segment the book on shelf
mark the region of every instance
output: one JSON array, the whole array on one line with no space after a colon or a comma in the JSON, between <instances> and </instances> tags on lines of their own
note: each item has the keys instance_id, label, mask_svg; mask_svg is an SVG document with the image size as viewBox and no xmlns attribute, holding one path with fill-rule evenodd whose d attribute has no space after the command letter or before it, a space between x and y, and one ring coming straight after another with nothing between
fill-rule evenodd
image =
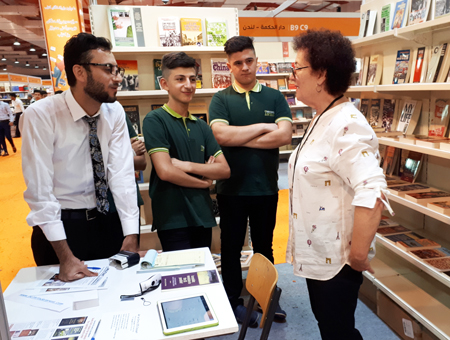
<instances>
[{"instance_id":1,"label":"book on shelf","mask_svg":"<svg viewBox=\"0 0 450 340\"><path fill-rule=\"evenodd\" d=\"M383 105L382 118L382 123L381 127L385 132L391 131L394 117L395 109L395 100L393 99L384 99Z\"/></svg>"},{"instance_id":2,"label":"book on shelf","mask_svg":"<svg viewBox=\"0 0 450 340\"><path fill-rule=\"evenodd\" d=\"M360 104L360 111L367 120L368 122L369 120L369 114L368 116L370 106L371 104L371 100L369 99L361 99Z\"/></svg>"},{"instance_id":3,"label":"book on shelf","mask_svg":"<svg viewBox=\"0 0 450 340\"><path fill-rule=\"evenodd\" d=\"M411 61L411 51L409 50L398 50L397 53L396 61L394 71L393 84L401 84L406 83L408 82L411 71L410 63Z\"/></svg>"},{"instance_id":4,"label":"book on shelf","mask_svg":"<svg viewBox=\"0 0 450 340\"><path fill-rule=\"evenodd\" d=\"M141 135L141 128L139 114L139 106L137 105L124 105L123 108L129 119L137 135Z\"/></svg>"},{"instance_id":5,"label":"book on shelf","mask_svg":"<svg viewBox=\"0 0 450 340\"><path fill-rule=\"evenodd\" d=\"M203 88L202 71L201 60L200 58L196 58L195 60L196 66L196 89L200 89Z\"/></svg>"},{"instance_id":6,"label":"book on shelf","mask_svg":"<svg viewBox=\"0 0 450 340\"><path fill-rule=\"evenodd\" d=\"M378 54L370 56L370 60L368 68L367 81L367 85L378 85L380 84L383 68L383 56Z\"/></svg>"},{"instance_id":7,"label":"book on shelf","mask_svg":"<svg viewBox=\"0 0 450 340\"><path fill-rule=\"evenodd\" d=\"M139 91L138 65L136 60L117 60L117 65L125 70L122 76L122 81L118 87L118 91Z\"/></svg>"},{"instance_id":8,"label":"book on shelf","mask_svg":"<svg viewBox=\"0 0 450 340\"><path fill-rule=\"evenodd\" d=\"M450 269L450 257L444 257L446 258L430 259L424 260L427 264L431 266L440 271L449 271Z\"/></svg>"},{"instance_id":9,"label":"book on shelf","mask_svg":"<svg viewBox=\"0 0 450 340\"><path fill-rule=\"evenodd\" d=\"M200 119L206 122L207 123L208 123L207 114L205 113L192 113L192 116L197 117L195 118Z\"/></svg>"},{"instance_id":10,"label":"book on shelf","mask_svg":"<svg viewBox=\"0 0 450 340\"><path fill-rule=\"evenodd\" d=\"M289 106L292 106L296 104L295 98L295 94L291 94L289 93L285 95L285 97L287 101Z\"/></svg>"},{"instance_id":11,"label":"book on shelf","mask_svg":"<svg viewBox=\"0 0 450 340\"><path fill-rule=\"evenodd\" d=\"M153 59L154 80L155 86L155 90L161 90L160 83L160 81L162 77L162 60L160 59Z\"/></svg>"},{"instance_id":12,"label":"book on shelf","mask_svg":"<svg viewBox=\"0 0 450 340\"><path fill-rule=\"evenodd\" d=\"M406 0L399 0L395 5L394 14L392 22L392 30L395 28L400 28L405 27L408 16L407 14L408 10L408 5L407 7L408 1Z\"/></svg>"},{"instance_id":13,"label":"book on shelf","mask_svg":"<svg viewBox=\"0 0 450 340\"><path fill-rule=\"evenodd\" d=\"M417 101L413 100L405 100L403 106L399 120L398 126L397 127L397 131L401 131L404 134L412 134L416 127L420 114L422 106L422 101L420 100Z\"/></svg>"},{"instance_id":14,"label":"book on shelf","mask_svg":"<svg viewBox=\"0 0 450 340\"><path fill-rule=\"evenodd\" d=\"M228 33L227 20L217 18L211 19L206 18L205 22L207 37L207 45L210 46L224 46L224 45L228 38Z\"/></svg>"},{"instance_id":15,"label":"book on shelf","mask_svg":"<svg viewBox=\"0 0 450 340\"><path fill-rule=\"evenodd\" d=\"M387 146L384 158L383 166L383 170L386 175L392 175L396 164L397 162L398 156L400 151L394 147L390 146Z\"/></svg>"},{"instance_id":16,"label":"book on shelf","mask_svg":"<svg viewBox=\"0 0 450 340\"><path fill-rule=\"evenodd\" d=\"M363 58L362 67L362 73L363 71L362 78L362 84L363 86L367 85L368 73L370 60L370 56L366 56Z\"/></svg>"},{"instance_id":17,"label":"book on shelf","mask_svg":"<svg viewBox=\"0 0 450 340\"><path fill-rule=\"evenodd\" d=\"M391 10L392 4L386 4L386 5L382 7L381 11L380 20L381 18L380 27L380 32L385 32L390 30L390 24Z\"/></svg>"},{"instance_id":18,"label":"book on shelf","mask_svg":"<svg viewBox=\"0 0 450 340\"><path fill-rule=\"evenodd\" d=\"M375 130L377 128L381 129L382 123L382 116L381 112L382 112L383 99L372 99L369 114L369 123L371 127Z\"/></svg>"},{"instance_id":19,"label":"book on shelf","mask_svg":"<svg viewBox=\"0 0 450 340\"><path fill-rule=\"evenodd\" d=\"M223 58L211 58L211 65L212 87L215 88L226 88L231 85L231 73L227 65L227 59Z\"/></svg>"},{"instance_id":20,"label":"book on shelf","mask_svg":"<svg viewBox=\"0 0 450 340\"><path fill-rule=\"evenodd\" d=\"M269 87L274 89L278 90L278 83L276 79L272 79L268 81Z\"/></svg>"},{"instance_id":21,"label":"book on shelf","mask_svg":"<svg viewBox=\"0 0 450 340\"><path fill-rule=\"evenodd\" d=\"M256 74L269 74L269 63L267 62L259 62L258 60L257 65L257 69Z\"/></svg>"},{"instance_id":22,"label":"book on shelf","mask_svg":"<svg viewBox=\"0 0 450 340\"><path fill-rule=\"evenodd\" d=\"M278 62L277 65L278 73L290 73L291 71L286 69L285 62Z\"/></svg>"},{"instance_id":23,"label":"book on shelf","mask_svg":"<svg viewBox=\"0 0 450 340\"><path fill-rule=\"evenodd\" d=\"M379 144L378 151L378 155L377 159L379 160L379 165L382 169L384 161L385 157L386 151L387 146L383 144Z\"/></svg>"},{"instance_id":24,"label":"book on shelf","mask_svg":"<svg viewBox=\"0 0 450 340\"><path fill-rule=\"evenodd\" d=\"M129 9L125 7L119 9L111 7L108 10L108 15L110 31L111 39L113 46L130 47L135 47L135 29L133 23L133 12Z\"/></svg>"},{"instance_id":25,"label":"book on shelf","mask_svg":"<svg viewBox=\"0 0 450 340\"><path fill-rule=\"evenodd\" d=\"M151 108L152 111L157 109L163 106L165 104L153 104L152 103Z\"/></svg>"},{"instance_id":26,"label":"book on shelf","mask_svg":"<svg viewBox=\"0 0 450 340\"><path fill-rule=\"evenodd\" d=\"M432 202L449 201L450 199L450 193L443 191L428 191L430 192L418 193L410 193L405 195L405 198L413 202L422 204Z\"/></svg>"},{"instance_id":27,"label":"book on shelf","mask_svg":"<svg viewBox=\"0 0 450 340\"><path fill-rule=\"evenodd\" d=\"M433 99L432 103L430 119L429 136L440 137L444 137L446 133L449 122L449 114L448 110L449 106L449 101L444 99Z\"/></svg>"},{"instance_id":28,"label":"book on shelf","mask_svg":"<svg viewBox=\"0 0 450 340\"><path fill-rule=\"evenodd\" d=\"M356 82L356 86L361 86L363 81L363 76L364 62L364 58L360 58L360 67L358 77Z\"/></svg>"},{"instance_id":29,"label":"book on shelf","mask_svg":"<svg viewBox=\"0 0 450 340\"><path fill-rule=\"evenodd\" d=\"M432 3L432 19L436 19L443 16L450 14L450 5L448 4L448 0L434 0Z\"/></svg>"},{"instance_id":30,"label":"book on shelf","mask_svg":"<svg viewBox=\"0 0 450 340\"><path fill-rule=\"evenodd\" d=\"M444 51L441 52L441 56L440 60L441 64L439 70L439 74L437 75L436 82L441 83L446 82L448 78L449 71L450 65L450 48L447 42L445 45L448 45L447 46Z\"/></svg>"},{"instance_id":31,"label":"book on shelf","mask_svg":"<svg viewBox=\"0 0 450 340\"><path fill-rule=\"evenodd\" d=\"M383 227L391 227L398 226L400 225L396 222L388 218L384 219L381 219L379 224L378 228Z\"/></svg>"},{"instance_id":32,"label":"book on shelf","mask_svg":"<svg viewBox=\"0 0 450 340\"><path fill-rule=\"evenodd\" d=\"M377 15L377 11L375 10L370 10L369 15L367 26L366 35L364 36L368 37L373 35L374 33L376 21Z\"/></svg>"},{"instance_id":33,"label":"book on shelf","mask_svg":"<svg viewBox=\"0 0 450 340\"><path fill-rule=\"evenodd\" d=\"M422 23L426 21L428 17L430 6L430 4L432 0L410 0L409 15L408 25L412 25Z\"/></svg>"},{"instance_id":34,"label":"book on shelf","mask_svg":"<svg viewBox=\"0 0 450 340\"><path fill-rule=\"evenodd\" d=\"M179 268L179 267L192 265L193 266L200 265L204 265L205 262L204 251L200 250L194 250L187 252L180 253L174 252L166 252L158 253L155 249L150 249L146 254L141 260L141 270L161 270L164 268L168 270L172 268Z\"/></svg>"},{"instance_id":35,"label":"book on shelf","mask_svg":"<svg viewBox=\"0 0 450 340\"><path fill-rule=\"evenodd\" d=\"M418 176L423 162L423 154L413 151L409 151L409 152L402 169L401 180L404 180L411 183L414 183Z\"/></svg>"},{"instance_id":36,"label":"book on shelf","mask_svg":"<svg viewBox=\"0 0 450 340\"><path fill-rule=\"evenodd\" d=\"M370 14L370 10L369 10L365 12L361 12L360 23L360 28L358 38L362 38L366 36L366 32L368 24L368 22Z\"/></svg>"},{"instance_id":37,"label":"book on shelf","mask_svg":"<svg viewBox=\"0 0 450 340\"><path fill-rule=\"evenodd\" d=\"M444 44L437 45L433 47L431 52L430 61L428 65L428 68L426 80L427 83L431 83L436 82L438 78L441 71L441 67L447 52L447 43L442 43Z\"/></svg>"},{"instance_id":38,"label":"book on shelf","mask_svg":"<svg viewBox=\"0 0 450 340\"><path fill-rule=\"evenodd\" d=\"M403 196L408 193L411 193L426 192L431 190L431 188L425 185L421 184L410 184L408 185L392 187L388 187L388 189L391 193L399 196Z\"/></svg>"},{"instance_id":39,"label":"book on shelf","mask_svg":"<svg viewBox=\"0 0 450 340\"><path fill-rule=\"evenodd\" d=\"M377 229L377 233L381 235L393 235L411 232L411 230L400 225L396 226L388 227L382 227Z\"/></svg>"},{"instance_id":40,"label":"book on shelf","mask_svg":"<svg viewBox=\"0 0 450 340\"><path fill-rule=\"evenodd\" d=\"M181 34L181 42L182 46L192 46L190 45L199 46L203 46L202 19L198 18L180 18Z\"/></svg>"},{"instance_id":41,"label":"book on shelf","mask_svg":"<svg viewBox=\"0 0 450 340\"><path fill-rule=\"evenodd\" d=\"M281 90L285 90L287 89L286 84L286 79L284 78L278 78L277 81L278 85L278 89Z\"/></svg>"},{"instance_id":42,"label":"book on shelf","mask_svg":"<svg viewBox=\"0 0 450 340\"><path fill-rule=\"evenodd\" d=\"M407 251L426 249L439 248L442 246L440 244L432 240L424 238L423 238L418 239L401 241L396 242L396 246L403 249Z\"/></svg>"},{"instance_id":43,"label":"book on shelf","mask_svg":"<svg viewBox=\"0 0 450 340\"><path fill-rule=\"evenodd\" d=\"M450 250L446 248L442 247L441 248L427 249L416 250L412 250L411 253L421 259L430 259L448 257L450 256Z\"/></svg>"},{"instance_id":44,"label":"book on shelf","mask_svg":"<svg viewBox=\"0 0 450 340\"><path fill-rule=\"evenodd\" d=\"M387 186L390 187L405 185L407 185L410 183L408 182L403 180L395 179L393 180L387 180L386 183L387 181Z\"/></svg>"},{"instance_id":45,"label":"book on shelf","mask_svg":"<svg viewBox=\"0 0 450 340\"><path fill-rule=\"evenodd\" d=\"M427 203L427 207L430 209L439 213L449 215L450 213L450 200L446 201L438 202L431 202Z\"/></svg>"},{"instance_id":46,"label":"book on shelf","mask_svg":"<svg viewBox=\"0 0 450 340\"><path fill-rule=\"evenodd\" d=\"M411 79L413 83L422 83L424 80L426 76L427 64L428 61L426 57L427 51L426 47L422 47L418 48L413 60L413 63ZM429 48L428 51L429 53Z\"/></svg>"},{"instance_id":47,"label":"book on shelf","mask_svg":"<svg viewBox=\"0 0 450 340\"><path fill-rule=\"evenodd\" d=\"M408 232L410 233L405 233L394 235L388 235L384 236L385 238L394 243L406 241L416 240L425 238L418 234L413 232Z\"/></svg>"},{"instance_id":48,"label":"book on shelf","mask_svg":"<svg viewBox=\"0 0 450 340\"><path fill-rule=\"evenodd\" d=\"M278 72L278 68L277 63L269 63L269 70L270 74L277 74Z\"/></svg>"},{"instance_id":49,"label":"book on shelf","mask_svg":"<svg viewBox=\"0 0 450 340\"><path fill-rule=\"evenodd\" d=\"M160 45L164 47L181 46L181 36L180 19L177 17L158 17L158 25L159 29Z\"/></svg>"},{"instance_id":50,"label":"book on shelf","mask_svg":"<svg viewBox=\"0 0 450 340\"><path fill-rule=\"evenodd\" d=\"M197 286L201 285L219 283L220 281L219 276L216 269L211 270L194 272L179 274L166 275L161 277L161 290L163 291L167 290Z\"/></svg>"}]
</instances>

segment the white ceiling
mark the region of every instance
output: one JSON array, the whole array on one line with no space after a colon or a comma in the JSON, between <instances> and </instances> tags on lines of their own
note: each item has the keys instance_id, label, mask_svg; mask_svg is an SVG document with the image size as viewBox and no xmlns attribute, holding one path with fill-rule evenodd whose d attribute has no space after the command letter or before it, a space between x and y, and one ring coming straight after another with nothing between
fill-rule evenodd
<instances>
[{"instance_id":1,"label":"white ceiling","mask_svg":"<svg viewBox=\"0 0 450 340\"><path fill-rule=\"evenodd\" d=\"M0 62L0 72L7 72L38 76L50 78L48 59L42 56L46 47L41 16L39 6L39 0L0 0L0 59L4 57L8 60ZM361 0L329 1L312 0L308 1L302 0L298 1L292 0L281 1L273 0L260 0L256 1L246 0L169 0L168 5L163 5L162 0L90 0L98 4L111 5L165 6L169 10L171 6L212 7L233 7L243 10L271 11L284 4L293 3L283 11L308 12L358 12L361 4ZM90 32L89 11L88 13L89 0L83 0L83 8L86 30ZM14 46L13 43L17 38L21 46ZM36 49L35 53L28 50L32 45ZM7 71L3 71L4 65L7 67ZM26 66L27 61L31 66ZM16 58L19 64L15 64ZM35 68L36 64L40 68ZM48 70L43 70L44 66Z\"/></svg>"}]
</instances>

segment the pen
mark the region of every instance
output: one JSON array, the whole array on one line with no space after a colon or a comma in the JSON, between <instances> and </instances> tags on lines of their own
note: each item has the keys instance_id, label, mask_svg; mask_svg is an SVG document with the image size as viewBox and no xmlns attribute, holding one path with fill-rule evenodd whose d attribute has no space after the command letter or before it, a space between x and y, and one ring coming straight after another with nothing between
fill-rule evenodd
<instances>
[{"instance_id":1,"label":"pen","mask_svg":"<svg viewBox=\"0 0 450 340\"><path fill-rule=\"evenodd\" d=\"M101 320L99 320L99 321L96 328L94 333L91 339L91 340L95 340L95 337L99 328L99 327Z\"/></svg>"},{"instance_id":2,"label":"pen","mask_svg":"<svg viewBox=\"0 0 450 340\"><path fill-rule=\"evenodd\" d=\"M102 268L98 267L88 267L89 270L99 270Z\"/></svg>"}]
</instances>

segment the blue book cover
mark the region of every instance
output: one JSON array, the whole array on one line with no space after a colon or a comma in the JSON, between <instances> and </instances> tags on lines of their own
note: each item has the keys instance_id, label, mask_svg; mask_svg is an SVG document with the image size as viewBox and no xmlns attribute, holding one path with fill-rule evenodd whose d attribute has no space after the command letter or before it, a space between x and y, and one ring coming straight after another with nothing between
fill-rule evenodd
<instances>
[{"instance_id":1,"label":"blue book cover","mask_svg":"<svg viewBox=\"0 0 450 340\"><path fill-rule=\"evenodd\" d=\"M394 16L392 23L392 29L397 28L401 28L405 26L405 18L407 18L407 10L408 12L407 0L402 0L397 2L395 7Z\"/></svg>"},{"instance_id":2,"label":"blue book cover","mask_svg":"<svg viewBox=\"0 0 450 340\"><path fill-rule=\"evenodd\" d=\"M410 66L411 52L410 50L398 50L397 55L394 72L393 83L394 84L399 84L406 83L407 81Z\"/></svg>"}]
</instances>

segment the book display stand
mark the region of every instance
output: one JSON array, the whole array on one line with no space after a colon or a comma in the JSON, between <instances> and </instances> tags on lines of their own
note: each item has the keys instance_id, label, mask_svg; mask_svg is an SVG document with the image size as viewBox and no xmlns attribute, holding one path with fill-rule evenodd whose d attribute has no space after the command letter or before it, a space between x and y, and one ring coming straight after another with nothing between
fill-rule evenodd
<instances>
[{"instance_id":1,"label":"book display stand","mask_svg":"<svg viewBox=\"0 0 450 340\"><path fill-rule=\"evenodd\" d=\"M357 59L381 53L383 60L383 67L380 85L364 86L351 86L347 92L347 97L365 99L394 99L398 101L414 100L423 102L420 116L413 135L429 135L432 113L432 103L438 100L450 99L450 83L445 82L392 84L398 51L403 50L410 50L413 55L417 54L417 50L423 47L427 48L449 42L450 24L450 16L444 16L433 19L430 9L429 20L424 22L406 26L385 32L380 32L380 27L376 25L374 34L368 37L352 40ZM376 288L384 293L439 339L450 339L450 276L436 269L410 252L399 247L377 233L377 254L371 265L375 271L374 275L364 272L365 276ZM391 218L403 226L428 239L435 241L447 249L450 245L450 215L441 213L423 204L414 202L400 195L388 195L391 205L396 214ZM450 151L402 142L388 137L380 137L379 142L380 146L387 146L419 152L425 155L421 174L417 181L437 190L450 191L450 181L447 180L450 169ZM387 0L378 0L361 5L361 14L371 10L381 13L383 7L392 2Z\"/></svg>"}]
</instances>

